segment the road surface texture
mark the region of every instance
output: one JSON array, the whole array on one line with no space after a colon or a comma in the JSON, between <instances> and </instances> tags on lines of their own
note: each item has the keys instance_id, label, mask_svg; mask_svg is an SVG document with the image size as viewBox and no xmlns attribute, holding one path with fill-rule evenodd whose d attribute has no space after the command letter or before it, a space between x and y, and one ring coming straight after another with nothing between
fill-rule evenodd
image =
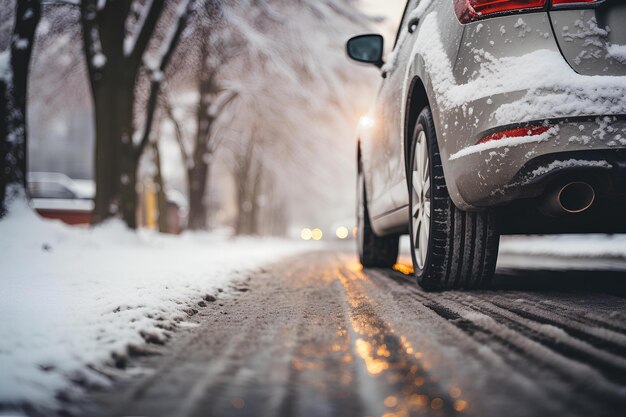
<instances>
[{"instance_id":1,"label":"road surface texture","mask_svg":"<svg viewBox=\"0 0 626 417\"><path fill-rule=\"evenodd\" d=\"M320 251L293 258L241 282L236 290L220 294L218 300L192 317L199 326L179 332L156 356L136 359L132 369L136 375L118 382L113 390L93 394L86 413L96 416L175 416L179 417L232 416L342 416L402 417L411 416L625 416L626 398L626 302L623 285L626 274L610 262L597 272L551 272L499 267L496 291L425 293L414 284L407 264L398 265L392 270L363 270L352 254ZM509 265L528 264L529 260L510 258Z\"/></svg>"}]
</instances>

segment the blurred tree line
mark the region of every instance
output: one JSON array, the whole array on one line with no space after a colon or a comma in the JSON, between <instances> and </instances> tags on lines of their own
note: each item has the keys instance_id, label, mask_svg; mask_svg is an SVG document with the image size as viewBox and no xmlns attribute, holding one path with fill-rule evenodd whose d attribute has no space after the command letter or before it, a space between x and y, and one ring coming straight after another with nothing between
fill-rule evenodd
<instances>
[{"instance_id":1,"label":"blurred tree line","mask_svg":"<svg viewBox=\"0 0 626 417\"><path fill-rule=\"evenodd\" d=\"M291 217L300 210L315 210L315 202L331 205L343 200L337 178L344 178L351 168L352 128L371 98L371 73L351 67L344 58L343 43L349 34L367 30L371 20L359 11L356 0L182 0L169 2L153 0L0 0L0 51L0 115L1 160L0 193L4 213L11 199L26 195L28 135L27 110L35 103L44 103L42 108L71 107L90 95L94 144L93 174L96 185L94 224L119 216L130 228L137 228L139 178L141 170L151 172L160 192L160 212L165 212L165 191L168 185L162 170L163 158L176 158L186 185L184 191L189 204L189 229L206 230L210 196L214 187L228 181L233 189L235 214L232 226L237 234L284 233ZM176 144L177 155L163 155L163 143L166 139ZM217 160L229 171L212 180ZM87 88L80 88L80 79L86 80Z\"/></svg>"}]
</instances>

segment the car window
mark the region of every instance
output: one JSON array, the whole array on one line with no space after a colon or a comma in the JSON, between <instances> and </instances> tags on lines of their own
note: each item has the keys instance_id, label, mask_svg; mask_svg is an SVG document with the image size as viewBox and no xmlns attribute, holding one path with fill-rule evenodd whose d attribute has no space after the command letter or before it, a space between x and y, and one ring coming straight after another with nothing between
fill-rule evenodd
<instances>
[{"instance_id":1,"label":"car window","mask_svg":"<svg viewBox=\"0 0 626 417\"><path fill-rule=\"evenodd\" d=\"M396 48L400 35L405 28L408 23L408 17L413 9L416 7L420 0L408 0L401 20L401 22L397 32L394 43L394 49Z\"/></svg>"}]
</instances>

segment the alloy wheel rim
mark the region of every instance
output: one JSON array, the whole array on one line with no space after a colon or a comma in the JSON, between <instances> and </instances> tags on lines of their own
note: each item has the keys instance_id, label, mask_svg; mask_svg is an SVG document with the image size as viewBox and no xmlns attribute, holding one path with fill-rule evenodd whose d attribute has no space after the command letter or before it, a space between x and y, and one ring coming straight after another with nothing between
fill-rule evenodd
<instances>
[{"instance_id":1,"label":"alloy wheel rim","mask_svg":"<svg viewBox=\"0 0 626 417\"><path fill-rule=\"evenodd\" d=\"M425 133L421 131L416 140L414 160L412 171L412 205L411 209L412 223L412 238L416 262L419 269L423 269L425 264L427 255L430 230L431 204L431 192L430 165Z\"/></svg>"}]
</instances>

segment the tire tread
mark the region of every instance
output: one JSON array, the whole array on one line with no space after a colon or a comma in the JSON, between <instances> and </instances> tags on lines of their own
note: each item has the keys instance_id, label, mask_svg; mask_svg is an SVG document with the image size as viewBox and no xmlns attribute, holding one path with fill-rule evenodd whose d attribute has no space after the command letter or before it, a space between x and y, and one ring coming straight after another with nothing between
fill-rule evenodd
<instances>
[{"instance_id":1,"label":"tire tread","mask_svg":"<svg viewBox=\"0 0 626 417\"><path fill-rule=\"evenodd\" d=\"M359 259L363 267L370 268L388 268L393 266L397 261L399 249L399 235L381 236L376 235L371 225L367 203L364 182L363 184L363 201L359 201L358 204L363 204L364 213L363 230L358 232L363 234L363 247L359 249Z\"/></svg>"},{"instance_id":2,"label":"tire tread","mask_svg":"<svg viewBox=\"0 0 626 417\"><path fill-rule=\"evenodd\" d=\"M492 210L488 209L480 212L467 212L456 207L450 198L446 184L432 117L430 110L427 106L418 116L418 124L426 133L431 160L432 196L431 194L432 213L429 255L425 268L421 271L415 268L416 277L419 284L427 290L469 289L484 288L490 284L495 271L499 242L496 219ZM414 154L415 144L411 142L411 149ZM447 245L441 245L445 241Z\"/></svg>"}]
</instances>

